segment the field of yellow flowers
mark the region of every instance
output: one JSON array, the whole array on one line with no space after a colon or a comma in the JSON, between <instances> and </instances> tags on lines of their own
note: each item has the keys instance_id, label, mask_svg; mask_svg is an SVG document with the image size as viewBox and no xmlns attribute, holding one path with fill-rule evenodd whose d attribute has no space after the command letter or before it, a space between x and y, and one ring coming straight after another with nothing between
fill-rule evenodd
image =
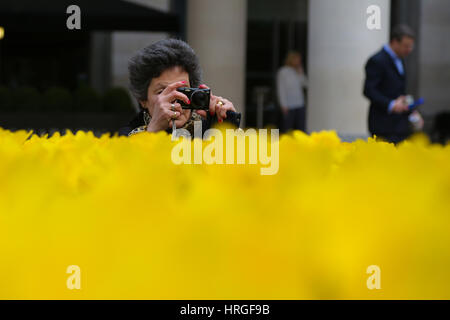
<instances>
[{"instance_id":1,"label":"field of yellow flowers","mask_svg":"<svg viewBox=\"0 0 450 320\"><path fill-rule=\"evenodd\" d=\"M97 139L91 132L40 137L24 131L12 132L0 129L0 299L427 299L450 299L450 146L431 145L423 138L417 138L397 146L372 139L342 143L334 132L324 132L307 135L297 132L279 137L279 173L269 176L260 175L260 165L174 165L170 158L174 143L165 132L155 134L143 133L129 138L105 135ZM366 269L373 264L380 268L380 289L368 290ZM69 289L67 268L73 264L80 268L81 289Z\"/></svg>"}]
</instances>

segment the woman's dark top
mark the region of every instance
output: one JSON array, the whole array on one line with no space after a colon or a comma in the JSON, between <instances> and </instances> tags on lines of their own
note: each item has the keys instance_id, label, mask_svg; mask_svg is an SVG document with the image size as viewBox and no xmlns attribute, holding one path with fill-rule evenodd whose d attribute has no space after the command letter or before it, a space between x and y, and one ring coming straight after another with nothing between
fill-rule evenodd
<instances>
[{"instance_id":1,"label":"woman's dark top","mask_svg":"<svg viewBox=\"0 0 450 320\"><path fill-rule=\"evenodd\" d=\"M191 136L193 136L193 121L201 119L202 123L202 136L207 129L211 128L213 124L217 123L217 119L216 115L212 116L207 111L207 117L208 118L204 119L197 115L192 112L191 118L184 127L191 133ZM134 130L145 125L143 109L125 126L120 128L118 132L119 136L127 136ZM241 114L228 110L227 113L227 117L225 121L229 122L238 127L240 126ZM165 130L168 133L172 133L172 127Z\"/></svg>"}]
</instances>

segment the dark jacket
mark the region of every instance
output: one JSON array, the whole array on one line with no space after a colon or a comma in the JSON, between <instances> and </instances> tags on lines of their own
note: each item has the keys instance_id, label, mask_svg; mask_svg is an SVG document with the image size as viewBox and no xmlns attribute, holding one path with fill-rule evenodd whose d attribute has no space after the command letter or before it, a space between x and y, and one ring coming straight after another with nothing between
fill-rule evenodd
<instances>
[{"instance_id":1,"label":"dark jacket","mask_svg":"<svg viewBox=\"0 0 450 320\"><path fill-rule=\"evenodd\" d=\"M365 67L366 77L364 87L364 94L370 101L370 106L368 120L369 130L371 134L375 134L379 136L408 136L411 132L411 130L408 118L410 112L400 114L388 113L388 107L391 101L396 99L400 96L406 94L406 74L402 75L399 72L393 60L386 51L382 49L368 60Z\"/></svg>"},{"instance_id":2,"label":"dark jacket","mask_svg":"<svg viewBox=\"0 0 450 320\"><path fill-rule=\"evenodd\" d=\"M141 110L128 124L120 128L118 132L119 136L128 136L129 133L134 129L145 124L143 115L143 111Z\"/></svg>"}]
</instances>

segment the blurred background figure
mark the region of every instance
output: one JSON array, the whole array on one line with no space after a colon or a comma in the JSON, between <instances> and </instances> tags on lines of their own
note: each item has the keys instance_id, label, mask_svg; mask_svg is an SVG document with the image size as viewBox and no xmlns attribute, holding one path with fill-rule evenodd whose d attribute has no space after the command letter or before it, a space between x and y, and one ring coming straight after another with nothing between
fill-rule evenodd
<instances>
[{"instance_id":1,"label":"blurred background figure","mask_svg":"<svg viewBox=\"0 0 450 320\"><path fill-rule=\"evenodd\" d=\"M370 57L365 67L366 77L364 87L364 94L370 101L370 107L368 120L370 133L391 142L397 143L402 141L409 137L413 129L418 130L423 129L423 120L417 110L410 110L406 97L406 77L404 59L411 53L414 47L415 35L411 28L405 25L398 25L392 29L389 43L384 45L382 49L374 55Z\"/></svg>"},{"instance_id":2,"label":"blurred background figure","mask_svg":"<svg viewBox=\"0 0 450 320\"><path fill-rule=\"evenodd\" d=\"M290 51L286 57L284 66L280 68L277 74L277 88L278 100L282 113L281 129L283 133L293 129L296 130L306 131L306 109L303 89L307 87L307 80L302 65L302 58L300 53L296 51Z\"/></svg>"}]
</instances>

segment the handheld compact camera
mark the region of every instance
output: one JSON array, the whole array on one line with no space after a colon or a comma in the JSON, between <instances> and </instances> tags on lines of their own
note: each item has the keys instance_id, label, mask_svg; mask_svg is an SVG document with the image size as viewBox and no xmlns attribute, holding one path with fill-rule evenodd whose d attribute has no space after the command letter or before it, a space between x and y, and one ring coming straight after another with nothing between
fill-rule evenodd
<instances>
[{"instance_id":1,"label":"handheld compact camera","mask_svg":"<svg viewBox=\"0 0 450 320\"><path fill-rule=\"evenodd\" d=\"M209 110L210 98L210 89L193 88L185 87L181 87L176 90L180 92L187 96L191 103L188 105L183 101L177 100L178 103L180 103L183 109L205 110Z\"/></svg>"}]
</instances>

